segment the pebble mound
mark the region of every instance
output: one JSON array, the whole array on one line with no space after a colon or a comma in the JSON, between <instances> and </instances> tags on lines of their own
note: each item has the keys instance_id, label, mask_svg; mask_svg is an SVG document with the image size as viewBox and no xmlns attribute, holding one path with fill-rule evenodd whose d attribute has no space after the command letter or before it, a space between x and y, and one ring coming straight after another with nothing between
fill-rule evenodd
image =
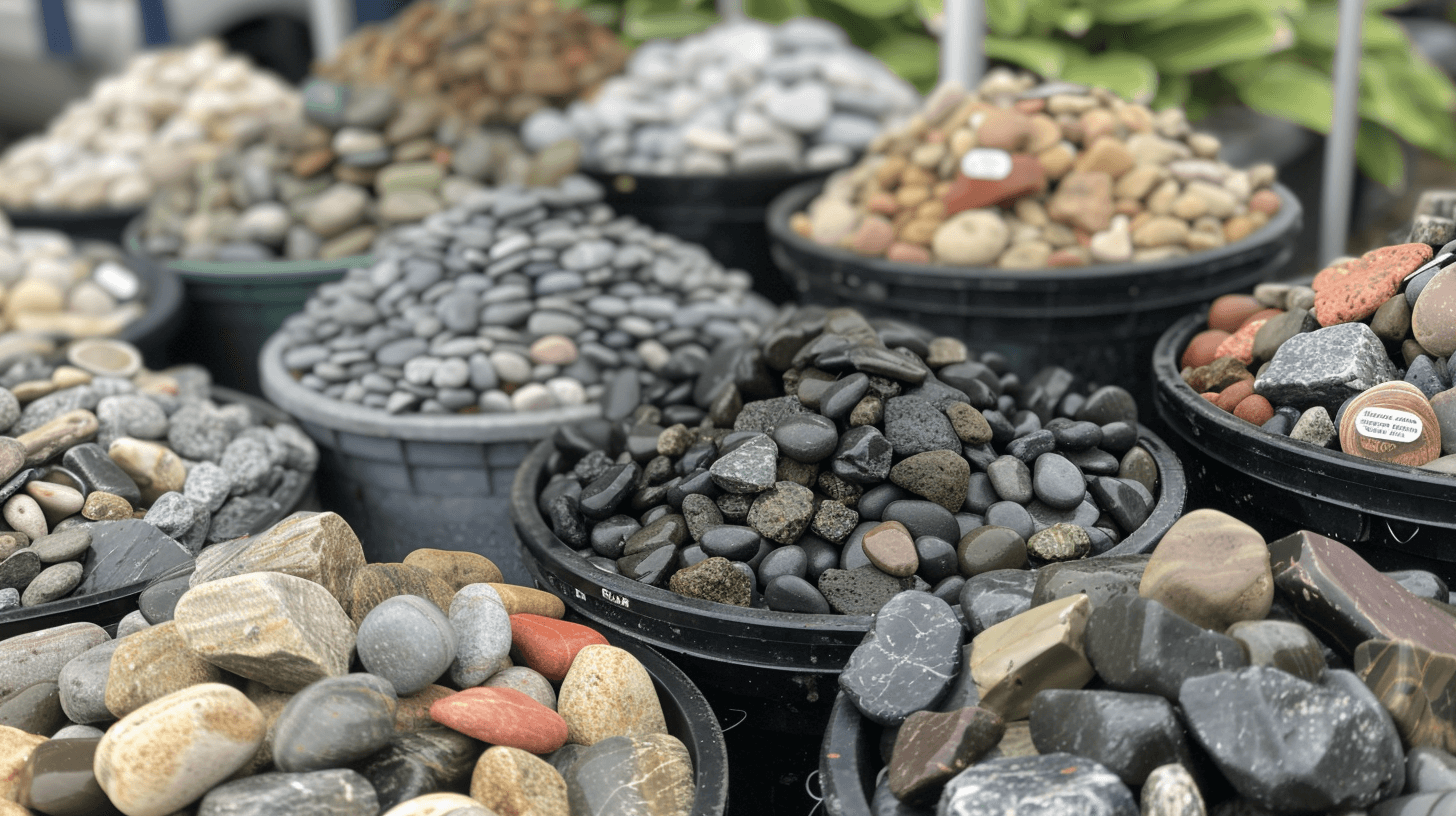
<instances>
[{"instance_id":1,"label":"pebble mound","mask_svg":"<svg viewBox=\"0 0 1456 816\"><path fill-rule=\"evenodd\" d=\"M582 141L584 164L596 170L661 175L737 175L824 171L845 166L867 147L885 124L910 115L918 101L916 91L868 54L853 47L839 27L816 18L795 18L775 26L753 21L724 23L678 41L650 40L635 51L622 75L608 80L597 95L571 104L565 111L543 108L522 123L522 137L534 151L571 136Z\"/></svg>"},{"instance_id":2,"label":"pebble mound","mask_svg":"<svg viewBox=\"0 0 1456 816\"><path fill-rule=\"evenodd\" d=\"M52 339L113 336L146 312L141 278L127 266L121 252L113 245L89 241L78 244L62 233L48 230L12 229L9 220L0 215L0 301L3 305L3 331L25 334L28 341L47 349L54 347Z\"/></svg>"},{"instance_id":3,"label":"pebble mound","mask_svg":"<svg viewBox=\"0 0 1456 816\"><path fill-rule=\"evenodd\" d=\"M561 602L545 592L498 583L501 574L488 559L474 553L433 551L419 565L365 564L361 544L337 515L303 513L257 535L224 545L218 558L202 557L163 615L127 618L115 640L94 624L74 623L0 641L0 764L9 769L2 794L28 812L99 813L163 816L174 813L327 813L348 816L517 813L611 816L625 803L642 816L687 816L696 798L693 763L684 744L670 734L650 673L630 652L611 646L594 629L564 621ZM456 685L449 667L467 647L490 650L494 666L473 684ZM465 572L489 579L457 586L449 582ZM348 671L356 648L367 671Z\"/></svg>"},{"instance_id":4,"label":"pebble mound","mask_svg":"<svg viewBox=\"0 0 1456 816\"><path fill-rule=\"evenodd\" d=\"M1029 75L993 70L973 93L953 84L940 87L906 125L884 131L870 144L868 154L853 167L834 175L806 211L792 216L790 227L815 243L900 262L1011 269L1033 269L1162 260L1209 250L1242 240L1264 225L1281 207L1272 164L1240 170L1218 161L1219 139L1191 130L1180 108L1153 113L1145 105L1124 100L1105 90L1058 82L1039 84Z\"/></svg>"},{"instance_id":5,"label":"pebble mound","mask_svg":"<svg viewBox=\"0 0 1456 816\"><path fill-rule=\"evenodd\" d=\"M299 93L275 76L252 66L245 58L227 54L219 41L207 40L188 47L145 52L133 58L121 74L100 79L85 98L67 107L43 134L17 141L0 158L0 205L12 211L124 209L144 206L162 184L185 174L195 162L209 160L235 142L247 140L272 124L300 117Z\"/></svg>"},{"instance_id":6,"label":"pebble mound","mask_svg":"<svg viewBox=\"0 0 1456 816\"><path fill-rule=\"evenodd\" d=\"M65 348L66 364L57 365L30 348L5 346L0 386L0 507L10 532L0 533L0 609L37 606L69 596L99 593L156 577L183 579L205 546L255 533L260 522L284 514L318 465L315 444L292 424L272 425L243 404L216 404L211 398L208 372L192 365L155 373L140 369L140 353L119 341L90 341Z\"/></svg>"},{"instance_id":7,"label":"pebble mound","mask_svg":"<svg viewBox=\"0 0 1456 816\"><path fill-rule=\"evenodd\" d=\"M1456 611L1447 585L1428 571L1378 572L1347 546L1304 530L1268 543L1251 527L1219 511L1197 510L1175 523L1151 554L1100 565L1093 561L1045 566L1020 590L986 586L961 597L964 625L950 605L927 593L903 592L877 614L872 635L852 654L839 686L864 719L861 740L885 726L878 753L884 768L873 795L875 812L958 814L1026 811L1054 801L1062 813L1141 813L1146 816L1363 810L1375 813L1438 814L1456 792L1456 709L1445 691L1456 645ZM1019 596L1019 608L987 619L973 610L1008 605L984 595Z\"/></svg>"},{"instance_id":8,"label":"pebble mound","mask_svg":"<svg viewBox=\"0 0 1456 816\"><path fill-rule=\"evenodd\" d=\"M1084 393L1070 372L1052 367L1023 382L996 354L972 356L963 343L890 320L868 321L854 310L808 307L788 311L755 342L732 344L715 353L694 384L691 400L641 400L630 382L603 395L604 418L555 435L562 467L543 488L537 503L558 538L597 568L695 598L785 612L872 614L903 590L918 589L952 602L978 580L1031 581L1028 567L1101 555L1141 527L1155 508L1159 474L1151 454L1138 443L1137 408L1127 390L1109 385Z\"/></svg>"},{"instance_id":9,"label":"pebble mound","mask_svg":"<svg viewBox=\"0 0 1456 816\"><path fill-rule=\"evenodd\" d=\"M1210 402L1267 432L1365 459L1456 475L1456 389L1452 389L1451 356L1456 350L1456 272L1445 267L1456 252L1456 241L1440 244L1416 242L1375 249L1358 258L1341 259L1319 273L1310 285L1262 284L1250 295L1227 295L1212 304L1206 329L1193 337L1180 358L1183 382ZM1456 235L1456 221L1445 232Z\"/></svg>"},{"instance_id":10,"label":"pebble mound","mask_svg":"<svg viewBox=\"0 0 1456 816\"><path fill-rule=\"evenodd\" d=\"M513 132L470 125L435 97L401 99L384 87L353 87L314 79L304 88L305 118L274 125L253 142L163 188L148 209L142 230L143 247L153 256L197 260L241 262L340 258L365 253L389 227L414 222L459 203L487 184L553 185L575 169L579 149L572 141L547 147L537 156L528 155Z\"/></svg>"},{"instance_id":11,"label":"pebble mound","mask_svg":"<svg viewBox=\"0 0 1456 816\"><path fill-rule=\"evenodd\" d=\"M747 274L723 269L700 248L642 226L601 203L601 188L576 175L553 188L497 188L475 192L460 206L429 216L419 225L399 229L380 245L374 266L349 272L341 282L322 285L302 312L285 320L283 362L305 387L335 399L393 413L422 413L535 411L596 401L610 381L625 378L647 395L688 394L692 378L721 344L754 336L773 313L771 305L751 291Z\"/></svg>"},{"instance_id":12,"label":"pebble mound","mask_svg":"<svg viewBox=\"0 0 1456 816\"><path fill-rule=\"evenodd\" d=\"M549 0L470 0L462 3L429 0L413 4L384 25L368 26L347 39L330 62L314 66L315 75L338 82L388 85L410 98L443 96L449 110L462 111L470 122L516 124L544 106L561 107L579 97L589 95L624 65L629 51L611 30L594 24L579 10L565 10Z\"/></svg>"}]
</instances>

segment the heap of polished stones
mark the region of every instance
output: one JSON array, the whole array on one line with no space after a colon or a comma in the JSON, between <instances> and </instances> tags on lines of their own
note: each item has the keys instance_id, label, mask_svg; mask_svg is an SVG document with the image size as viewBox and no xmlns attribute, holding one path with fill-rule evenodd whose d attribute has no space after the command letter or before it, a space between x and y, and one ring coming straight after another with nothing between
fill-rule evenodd
<instances>
[{"instance_id":1,"label":"heap of polished stones","mask_svg":"<svg viewBox=\"0 0 1456 816\"><path fill-rule=\"evenodd\" d=\"M554 188L497 188L475 192L461 205L426 218L422 224L398 230L381 247L372 268L352 270L340 282L322 285L303 311L284 322L282 361L302 385L327 397L392 413L511 412L580 405L599 399L608 381L625 376L648 395L686 401L694 377L720 345L753 337L774 313L771 304L751 291L747 274L723 269L699 247L653 231L603 205L599 186L576 175Z\"/></svg>"},{"instance_id":2,"label":"heap of polished stones","mask_svg":"<svg viewBox=\"0 0 1456 816\"><path fill-rule=\"evenodd\" d=\"M299 118L300 95L275 75L256 69L243 57L227 54L220 41L206 40L188 47L145 52L133 58L120 74L100 79L85 98L67 107L42 134L15 142L0 159L0 204L10 211L124 209L144 206L159 186L186 173L194 162L210 160L231 145L252 139L270 124Z\"/></svg>"},{"instance_id":3,"label":"heap of polished stones","mask_svg":"<svg viewBox=\"0 0 1456 816\"><path fill-rule=\"evenodd\" d=\"M1442 814L1456 798L1456 701L1450 690L1456 666L1456 610L1446 583L1430 572L1379 573L1345 545L1304 530L1268 544L1254 529L1218 511L1198 510L1175 523L1151 554L1048 565L1020 584L965 586L959 616L948 601L918 591L899 594L886 605L840 677L840 687L867 722L884 727L880 756L887 769L874 792L874 812L914 816L1025 812L1055 801L1064 813L1187 816L1198 814L1346 812Z\"/></svg>"},{"instance_id":4,"label":"heap of polished stones","mask_svg":"<svg viewBox=\"0 0 1456 816\"><path fill-rule=\"evenodd\" d=\"M1456 254L1455 241L1445 244L1411 243L1375 249L1360 257L1341 259L1319 273L1310 286L1262 284L1250 295L1228 295L1214 302L1208 316L1208 328L1193 337L1181 355L1183 382L1212 403L1267 432L1365 459L1456 474L1456 395L1449 366L1456 351L1456 270L1445 267Z\"/></svg>"},{"instance_id":5,"label":"heap of polished stones","mask_svg":"<svg viewBox=\"0 0 1456 816\"><path fill-rule=\"evenodd\" d=\"M610 816L624 806L643 816L687 816L695 802L694 768L687 749L668 729L652 676L630 652L612 646L594 629L561 620L565 607L554 595L504 583L495 564L475 553L418 549L400 563L366 564L360 542L337 515L296 514L263 533L205 550L192 573L163 584L118 626L116 639L92 623L72 623L0 641L0 798L38 813L215 814L334 814L338 816L486 816L505 813Z\"/></svg>"},{"instance_id":6,"label":"heap of polished stones","mask_svg":"<svg viewBox=\"0 0 1456 816\"><path fill-rule=\"evenodd\" d=\"M1031 77L997 69L971 94L954 83L941 86L906 125L880 133L856 166L836 174L809 207L789 221L794 231L820 244L895 261L960 266L1030 269L1162 260L1190 255L1242 240L1263 226L1281 207L1272 164L1240 170L1218 161L1219 139L1191 130L1180 108L1153 112L1144 104L1126 101L1105 90L1058 82L1039 84Z\"/></svg>"},{"instance_id":7,"label":"heap of polished stones","mask_svg":"<svg viewBox=\"0 0 1456 816\"><path fill-rule=\"evenodd\" d=\"M335 81L390 86L406 97L442 97L449 109L463 113L469 122L516 124L544 106L561 107L596 90L606 78L620 71L629 53L614 32L591 22L581 10L563 8L551 0L420 0L383 25L366 27L348 38L328 62L314 66L316 75Z\"/></svg>"},{"instance_id":8,"label":"heap of polished stones","mask_svg":"<svg viewBox=\"0 0 1456 816\"><path fill-rule=\"evenodd\" d=\"M919 99L914 89L870 55L853 47L839 27L808 16L773 26L748 19L724 23L679 41L648 41L635 52L622 76L609 80L599 93L562 110L541 109L522 124L522 137L532 149L542 149L561 138L574 137L583 143L585 165L595 170L664 175L743 175L823 171L847 165L869 145L884 125L910 115Z\"/></svg>"},{"instance_id":9,"label":"heap of polished stones","mask_svg":"<svg viewBox=\"0 0 1456 816\"><path fill-rule=\"evenodd\" d=\"M557 433L563 468L546 483L537 501L558 539L600 569L696 598L786 612L871 614L902 590L920 589L951 602L984 574L1031 576L1028 567L1101 555L1140 529L1154 509L1160 471L1150 453L1138 443L1137 408L1127 390L1106 385L1085 395L1065 369L1050 368L1023 382L995 353L973 357L962 342L891 320L868 321L854 310L807 307L787 313L756 342L726 345L709 359L687 400L645 397L630 376L612 384L603 399L605 419Z\"/></svg>"},{"instance_id":10,"label":"heap of polished stones","mask_svg":"<svg viewBox=\"0 0 1456 816\"><path fill-rule=\"evenodd\" d=\"M3 312L0 331L26 334L27 341L46 348L53 345L49 338L98 337L116 335L146 312L143 287L139 276L126 265L121 252L115 246L99 242L75 243L63 233L47 230L25 229L13 230L8 219L0 215L0 308Z\"/></svg>"},{"instance_id":11,"label":"heap of polished stones","mask_svg":"<svg viewBox=\"0 0 1456 816\"><path fill-rule=\"evenodd\" d=\"M243 404L215 404L206 371L192 366L158 372L142 371L137 350L118 341L80 341L65 349L66 364L58 365L25 348L6 347L0 384L0 500L8 530L0 534L0 611L45 604L72 595L93 595L190 568L195 557L209 544L248 535L285 514L300 497L317 464L316 446L292 423L272 424Z\"/></svg>"},{"instance_id":12,"label":"heap of polished stones","mask_svg":"<svg viewBox=\"0 0 1456 816\"><path fill-rule=\"evenodd\" d=\"M513 133L471 125L436 97L402 99L381 87L352 87L314 79L305 89L305 117L276 123L253 142L196 169L160 191L149 207L140 234L144 250L156 257L238 262L343 258L367 252L378 237L392 226L414 222L461 202L487 184L553 185L575 169L579 147L570 141L544 146L537 155L529 155Z\"/></svg>"}]
</instances>

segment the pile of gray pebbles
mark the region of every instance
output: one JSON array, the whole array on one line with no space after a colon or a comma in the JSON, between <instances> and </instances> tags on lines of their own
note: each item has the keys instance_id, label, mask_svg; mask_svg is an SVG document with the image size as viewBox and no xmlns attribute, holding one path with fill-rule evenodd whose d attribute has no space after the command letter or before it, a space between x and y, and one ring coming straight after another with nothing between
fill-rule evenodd
<instances>
[{"instance_id":1,"label":"pile of gray pebbles","mask_svg":"<svg viewBox=\"0 0 1456 816\"><path fill-rule=\"evenodd\" d=\"M11 354L0 360L0 493L5 529L0 534L0 614L15 608L39 606L69 596L101 593L165 575L181 575L183 586L197 554L209 544L249 535L286 514L316 469L318 454L314 444L292 423L274 424L244 403L222 404L213 401L208 371L192 365L155 373L140 368L137 350L119 341L91 341L70 347L62 365L33 353Z\"/></svg>"},{"instance_id":2,"label":"pile of gray pebbles","mask_svg":"<svg viewBox=\"0 0 1456 816\"><path fill-rule=\"evenodd\" d=\"M282 362L303 386L330 398L392 413L494 413L543 410L595 402L615 377L636 377L645 396L685 398L710 355L722 343L751 339L774 314L774 306L753 292L748 274L719 266L704 250L616 215L602 200L601 188L584 177L572 176L551 188L501 187L477 192L455 207L393 232L380 246L373 267L352 270L339 282L321 286L302 311L283 322Z\"/></svg>"}]
</instances>

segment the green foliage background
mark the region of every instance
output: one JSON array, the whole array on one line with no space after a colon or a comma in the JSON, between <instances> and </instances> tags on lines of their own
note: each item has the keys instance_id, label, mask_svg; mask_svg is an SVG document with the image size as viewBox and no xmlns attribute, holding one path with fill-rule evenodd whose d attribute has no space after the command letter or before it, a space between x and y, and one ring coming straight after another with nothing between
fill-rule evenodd
<instances>
[{"instance_id":1,"label":"green foliage background","mask_svg":"<svg viewBox=\"0 0 1456 816\"><path fill-rule=\"evenodd\" d=\"M1333 95L1331 72L1338 21L1336 0L984 0L988 29L985 46L989 58L1029 69L1046 77L1104 86L1155 107L1183 106L1195 122L1217 105L1235 102L1326 134L1331 126ZM1387 13L1406 0L1366 0L1357 162L1366 175L1387 186L1398 186L1405 174L1399 138L1448 161L1456 161L1456 85L1414 49L1405 33ZM938 18L943 0L742 0L744 12L770 22L811 14L839 24L853 40L924 91L932 86L938 73L938 46L925 21ZM718 18L712 0L561 0L579 6L598 21L618 28L629 41L685 36L711 26Z\"/></svg>"}]
</instances>

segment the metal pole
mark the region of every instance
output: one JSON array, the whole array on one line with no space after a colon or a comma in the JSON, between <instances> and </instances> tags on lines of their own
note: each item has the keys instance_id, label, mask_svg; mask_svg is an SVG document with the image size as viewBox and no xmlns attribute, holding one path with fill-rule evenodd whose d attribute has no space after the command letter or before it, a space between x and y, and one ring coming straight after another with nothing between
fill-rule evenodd
<instances>
[{"instance_id":1,"label":"metal pole","mask_svg":"<svg viewBox=\"0 0 1456 816\"><path fill-rule=\"evenodd\" d=\"M1340 0L1338 8L1339 20L1338 37L1334 59L1334 87L1333 116L1325 153L1321 199L1320 261L1326 263L1346 253L1347 234L1350 222L1355 165L1355 144L1359 122L1359 68L1361 56L1364 0Z\"/></svg>"},{"instance_id":2,"label":"metal pole","mask_svg":"<svg viewBox=\"0 0 1456 816\"><path fill-rule=\"evenodd\" d=\"M716 9L720 19L724 21L737 21L745 19L746 15L743 9L743 5L742 0L716 0Z\"/></svg>"},{"instance_id":3,"label":"metal pole","mask_svg":"<svg viewBox=\"0 0 1456 816\"><path fill-rule=\"evenodd\" d=\"M984 71L984 53L983 44L985 20L983 0L944 0L944 22L940 48L940 80L942 84L951 81L958 82L967 89L973 88Z\"/></svg>"},{"instance_id":4,"label":"metal pole","mask_svg":"<svg viewBox=\"0 0 1456 816\"><path fill-rule=\"evenodd\" d=\"M337 51L353 22L344 7L344 0L310 0L310 22L315 60L327 60Z\"/></svg>"}]
</instances>

